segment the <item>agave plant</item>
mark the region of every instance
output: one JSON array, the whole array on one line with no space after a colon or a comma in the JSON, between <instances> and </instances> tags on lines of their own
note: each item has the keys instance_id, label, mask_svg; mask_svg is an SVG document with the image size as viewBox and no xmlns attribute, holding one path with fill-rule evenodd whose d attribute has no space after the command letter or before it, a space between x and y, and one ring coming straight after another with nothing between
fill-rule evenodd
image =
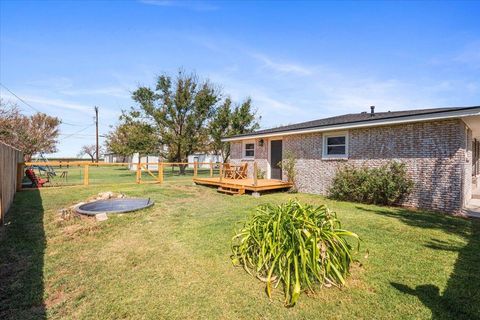
<instances>
[{"instance_id":1,"label":"agave plant","mask_svg":"<svg viewBox=\"0 0 480 320\"><path fill-rule=\"evenodd\" d=\"M360 239L357 234L343 229L335 214L324 205L317 207L302 204L295 199L288 202L277 206L269 204L259 206L232 239L232 262L236 265L241 265L250 274L265 282L267 295L271 298L272 288L282 284L284 289L285 305L290 306L295 305L302 291L307 289L313 291L315 286L343 286L353 259L352 254L353 248L346 239L350 237L356 240L358 247Z\"/></svg>"}]
</instances>

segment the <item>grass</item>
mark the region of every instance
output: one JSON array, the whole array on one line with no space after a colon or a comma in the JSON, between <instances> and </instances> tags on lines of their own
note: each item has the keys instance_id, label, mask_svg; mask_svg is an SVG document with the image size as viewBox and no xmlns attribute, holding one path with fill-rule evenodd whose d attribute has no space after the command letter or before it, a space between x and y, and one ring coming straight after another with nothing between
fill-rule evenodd
<instances>
[{"instance_id":1,"label":"grass","mask_svg":"<svg viewBox=\"0 0 480 320\"><path fill-rule=\"evenodd\" d=\"M7 224L0 231L0 319L122 318L137 319L164 318L257 319L480 319L480 222L451 217L435 213L331 201L320 196L303 194L273 193L257 198L249 196L232 197L216 193L214 189L193 185L189 179L172 179L161 185L113 185L46 189L19 193L7 218ZM313 295L303 295L295 308L284 308L282 290L275 290L272 301L266 297L263 283L254 279L241 269L233 267L230 260L230 242L236 221L243 220L254 207L262 203L281 203L292 197L313 204L325 203L337 213L345 228L359 234L363 240L362 252L357 256L363 265L356 264L344 289L324 289ZM57 211L102 191L123 192L130 196L150 197L157 202L153 208L126 215L110 216L106 222L98 223L88 218L61 220Z\"/></svg>"}]
</instances>

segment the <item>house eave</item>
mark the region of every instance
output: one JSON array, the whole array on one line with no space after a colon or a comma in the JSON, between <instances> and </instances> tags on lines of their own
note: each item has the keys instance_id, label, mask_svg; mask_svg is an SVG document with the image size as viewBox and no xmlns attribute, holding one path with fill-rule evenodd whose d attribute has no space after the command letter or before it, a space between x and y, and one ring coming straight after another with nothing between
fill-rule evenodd
<instances>
[{"instance_id":1,"label":"house eave","mask_svg":"<svg viewBox=\"0 0 480 320\"><path fill-rule=\"evenodd\" d=\"M248 135L226 138L221 139L224 142L241 141L246 139L265 138L303 134L323 132L361 128L379 126L392 125L406 123L431 121L465 117L470 116L480 115L480 108L473 108L471 109L455 110L447 112L418 115L400 117L402 118L388 119L370 120L353 123L340 124L317 127L303 129L279 131L272 133L257 134L253 133Z\"/></svg>"}]
</instances>

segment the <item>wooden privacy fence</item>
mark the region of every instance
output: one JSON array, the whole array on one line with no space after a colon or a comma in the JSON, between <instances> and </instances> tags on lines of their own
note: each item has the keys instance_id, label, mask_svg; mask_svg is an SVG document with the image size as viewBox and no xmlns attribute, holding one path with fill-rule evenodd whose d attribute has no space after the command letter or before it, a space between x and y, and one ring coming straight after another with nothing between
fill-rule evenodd
<instances>
[{"instance_id":1,"label":"wooden privacy fence","mask_svg":"<svg viewBox=\"0 0 480 320\"><path fill-rule=\"evenodd\" d=\"M23 156L22 152L15 148L1 142L0 143L0 224L3 224L5 214L9 209L14 197L16 190L22 186L18 184L19 178L22 174L22 171L18 164L23 162Z\"/></svg>"},{"instance_id":2,"label":"wooden privacy fence","mask_svg":"<svg viewBox=\"0 0 480 320\"><path fill-rule=\"evenodd\" d=\"M100 167L125 166L133 168L136 173L135 176L135 182L139 184L142 183L164 183L164 172L166 167L181 167L186 168L191 165L193 168L193 178L198 177L199 169L202 165L204 170L211 177L215 177L215 171L218 171L218 176L221 182L223 175L225 163L203 162L162 162L118 163L95 163L83 161L50 161L48 162L28 162L23 165L28 166L39 166L62 167L60 166L71 168L78 167L82 167L83 176L81 184L87 186L90 184L91 168ZM255 185L257 182L257 163L254 161L252 172ZM144 181L142 178L142 172L145 172L153 178L151 181ZM151 167L158 168L155 170L151 169Z\"/></svg>"}]
</instances>

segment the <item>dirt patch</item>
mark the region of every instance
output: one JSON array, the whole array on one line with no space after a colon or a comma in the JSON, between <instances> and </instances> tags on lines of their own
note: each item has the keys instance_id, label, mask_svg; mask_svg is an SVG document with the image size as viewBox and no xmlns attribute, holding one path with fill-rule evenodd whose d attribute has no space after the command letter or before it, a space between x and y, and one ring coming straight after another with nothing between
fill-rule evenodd
<instances>
[{"instance_id":1,"label":"dirt patch","mask_svg":"<svg viewBox=\"0 0 480 320\"><path fill-rule=\"evenodd\" d=\"M64 228L63 231L63 235L67 237L72 239L80 236L93 234L94 233L99 230L99 226L93 223L86 224L84 223L82 224L78 224L70 225ZM90 219L92 222L96 220Z\"/></svg>"}]
</instances>

